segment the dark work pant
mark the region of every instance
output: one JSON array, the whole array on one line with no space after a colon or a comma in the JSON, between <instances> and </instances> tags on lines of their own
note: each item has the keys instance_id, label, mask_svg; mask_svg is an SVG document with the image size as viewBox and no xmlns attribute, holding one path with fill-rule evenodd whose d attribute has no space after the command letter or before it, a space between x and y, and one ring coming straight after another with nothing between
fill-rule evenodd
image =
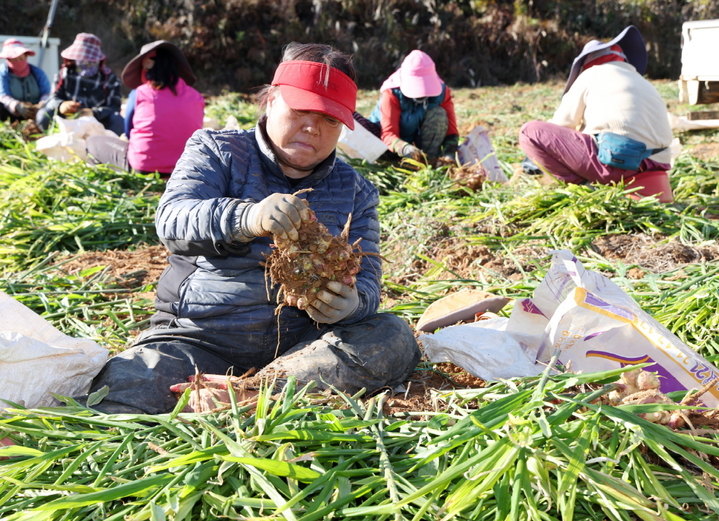
<instances>
[{"instance_id":1,"label":"dark work pant","mask_svg":"<svg viewBox=\"0 0 719 521\"><path fill-rule=\"evenodd\" d=\"M420 351L411 329L403 319L388 313L379 313L351 325L333 325L313 330L304 340L260 370L258 377L285 379L289 375L295 376L301 385L315 380L320 388L334 387L345 392L354 393L365 387L369 393L388 386L394 387L405 381L420 360ZM196 373L241 375L246 369L242 360L233 361L220 356L214 346L202 341L185 337L165 335L145 337L141 343L111 358L93 381L90 393L108 385L109 393L103 401L93 408L110 413L130 412L155 414L169 412L176 406L176 399L169 389L171 385L187 381L187 377Z\"/></svg>"},{"instance_id":2,"label":"dark work pant","mask_svg":"<svg viewBox=\"0 0 719 521\"><path fill-rule=\"evenodd\" d=\"M448 128L448 116L445 109L439 106L429 109L426 113L420 129L419 143L415 143L426 155L429 159L435 159L439 157L441 152L441 146L447 134Z\"/></svg>"}]
</instances>

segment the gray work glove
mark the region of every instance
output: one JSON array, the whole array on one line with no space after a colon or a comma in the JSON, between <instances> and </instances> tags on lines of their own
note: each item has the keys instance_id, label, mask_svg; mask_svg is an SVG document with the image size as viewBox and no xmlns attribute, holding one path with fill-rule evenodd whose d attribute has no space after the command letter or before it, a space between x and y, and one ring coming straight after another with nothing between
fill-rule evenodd
<instances>
[{"instance_id":1,"label":"gray work glove","mask_svg":"<svg viewBox=\"0 0 719 521\"><path fill-rule=\"evenodd\" d=\"M336 281L327 282L327 290L322 290L317 293L317 299L306 310L308 314L315 322L332 324L338 322L351 315L359 307L359 295L356 287L351 287Z\"/></svg>"},{"instance_id":2,"label":"gray work glove","mask_svg":"<svg viewBox=\"0 0 719 521\"><path fill-rule=\"evenodd\" d=\"M267 197L258 203L253 204L244 212L241 227L243 234L249 237L253 237L273 235L294 240L298 239L297 229L301 226L302 222L309 219L309 207L305 200L290 194L275 193Z\"/></svg>"},{"instance_id":3,"label":"gray work glove","mask_svg":"<svg viewBox=\"0 0 719 521\"><path fill-rule=\"evenodd\" d=\"M422 158L422 153L420 149L413 145L409 143L403 146L401 156L406 158L410 158L419 162Z\"/></svg>"}]
</instances>

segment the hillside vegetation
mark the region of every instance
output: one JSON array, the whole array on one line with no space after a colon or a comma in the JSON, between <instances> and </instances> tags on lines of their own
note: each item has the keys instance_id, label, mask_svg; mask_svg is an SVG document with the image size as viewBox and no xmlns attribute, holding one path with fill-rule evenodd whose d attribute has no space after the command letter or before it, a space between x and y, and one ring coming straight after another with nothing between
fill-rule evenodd
<instances>
[{"instance_id":1,"label":"hillside vegetation","mask_svg":"<svg viewBox=\"0 0 719 521\"><path fill-rule=\"evenodd\" d=\"M61 39L61 49L69 46L78 31L93 32L101 38L110 66L118 73L144 43L158 39L168 39L183 48L199 78L200 90L209 94L230 91L247 93L270 80L283 46L292 41L327 43L355 56L360 87L374 89L398 67L403 57L417 47L436 59L439 73L452 88L541 82L559 76L564 77L578 51L590 39L615 37L626 25L635 24L646 39L649 55L648 77L677 79L680 72L681 26L684 21L719 18L719 3L708 0L460 0L270 0L220 0L198 1L176 0L60 0L51 35ZM0 15L0 34L39 35L45 23L51 0L6 0Z\"/></svg>"}]
</instances>

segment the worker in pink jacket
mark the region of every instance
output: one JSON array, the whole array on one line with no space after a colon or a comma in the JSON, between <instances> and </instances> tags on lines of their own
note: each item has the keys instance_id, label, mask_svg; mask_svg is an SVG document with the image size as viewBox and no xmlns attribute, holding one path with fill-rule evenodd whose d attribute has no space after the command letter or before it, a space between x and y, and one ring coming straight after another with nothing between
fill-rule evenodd
<instances>
[{"instance_id":1,"label":"worker in pink jacket","mask_svg":"<svg viewBox=\"0 0 719 521\"><path fill-rule=\"evenodd\" d=\"M94 164L105 163L145 173L159 172L163 178L169 177L187 142L195 130L202 129L205 103L201 94L191 86L196 80L187 60L178 47L166 41L160 40L144 45L140 53L128 63L122 73L122 80L125 85L133 89L128 98L125 113L125 133L127 141L107 136L91 136L87 141L88 160Z\"/></svg>"}]
</instances>

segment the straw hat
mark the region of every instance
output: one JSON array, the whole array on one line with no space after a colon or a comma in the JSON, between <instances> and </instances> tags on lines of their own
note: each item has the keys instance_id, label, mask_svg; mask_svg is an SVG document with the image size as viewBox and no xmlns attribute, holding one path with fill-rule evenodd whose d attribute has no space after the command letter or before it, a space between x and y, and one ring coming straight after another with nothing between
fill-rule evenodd
<instances>
[{"instance_id":1,"label":"straw hat","mask_svg":"<svg viewBox=\"0 0 719 521\"><path fill-rule=\"evenodd\" d=\"M0 53L0 58L14 59L24 54L33 55L37 54L35 52L25 47L20 40L16 39L8 39L3 43L2 50Z\"/></svg>"},{"instance_id":2,"label":"straw hat","mask_svg":"<svg viewBox=\"0 0 719 521\"><path fill-rule=\"evenodd\" d=\"M99 38L93 34L89 33L78 33L72 45L64 50L60 53L62 57L68 60L81 61L103 61L106 57L101 48L101 42Z\"/></svg>"},{"instance_id":3,"label":"straw hat","mask_svg":"<svg viewBox=\"0 0 719 521\"><path fill-rule=\"evenodd\" d=\"M157 49L164 48L170 51L177 64L180 77L190 86L196 82L196 78L186 58L180 49L170 42L163 40L159 40L144 45L141 49L139 54L130 61L122 71L121 78L124 84L129 88L134 89L142 85L142 63L145 57L151 52Z\"/></svg>"},{"instance_id":4,"label":"straw hat","mask_svg":"<svg viewBox=\"0 0 719 521\"><path fill-rule=\"evenodd\" d=\"M627 58L627 62L634 66L638 73L642 75L645 73L648 60L648 57L644 41L638 29L634 26L630 25L623 30L617 37L610 41L604 43L597 40L592 40L586 44L577 58L574 60L563 94L567 92L580 73L586 59L588 55L601 50L606 49L614 45L619 45Z\"/></svg>"}]
</instances>

